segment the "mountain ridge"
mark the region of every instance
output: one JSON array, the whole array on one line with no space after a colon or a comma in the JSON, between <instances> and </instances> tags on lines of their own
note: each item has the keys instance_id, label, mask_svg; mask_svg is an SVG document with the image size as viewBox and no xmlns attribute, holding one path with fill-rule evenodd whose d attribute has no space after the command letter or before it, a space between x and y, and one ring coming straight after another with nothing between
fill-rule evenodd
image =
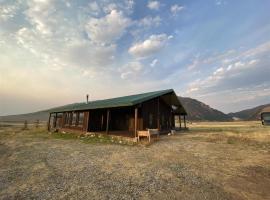
<instances>
[{"instance_id":1,"label":"mountain ridge","mask_svg":"<svg viewBox=\"0 0 270 200\"><path fill-rule=\"evenodd\" d=\"M232 113L233 112L226 114L229 116L233 118L237 118L241 120L259 120L260 118L260 116L261 112L265 109L269 109L270 111L270 104L263 104L265 105L260 105L252 108L246 109L236 112Z\"/></svg>"},{"instance_id":2,"label":"mountain ridge","mask_svg":"<svg viewBox=\"0 0 270 200\"><path fill-rule=\"evenodd\" d=\"M188 114L187 119L193 121L232 121L232 118L224 113L216 109L215 109L204 103L195 99L188 97L179 97L180 100L186 110Z\"/></svg>"},{"instance_id":3,"label":"mountain ridge","mask_svg":"<svg viewBox=\"0 0 270 200\"><path fill-rule=\"evenodd\" d=\"M215 109L204 103L195 99L188 97L178 97L181 102L186 110L188 114L187 119L191 121L232 121L233 119L244 120L260 120L260 114L262 110L266 108L270 110L270 104L266 104L247 109L233 113L233 112L226 114L216 109ZM0 116L0 121L13 122L21 122L25 120L30 121L34 121L38 120L43 121L47 121L49 116L49 112L54 108L44 110L30 113L14 115ZM71 105L78 103L68 104Z\"/></svg>"}]
</instances>

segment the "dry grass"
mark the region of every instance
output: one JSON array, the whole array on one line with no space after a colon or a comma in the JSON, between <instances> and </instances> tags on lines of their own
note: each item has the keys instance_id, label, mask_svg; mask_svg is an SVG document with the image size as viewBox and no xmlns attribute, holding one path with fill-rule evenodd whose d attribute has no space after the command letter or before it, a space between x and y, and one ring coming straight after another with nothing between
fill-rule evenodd
<instances>
[{"instance_id":1,"label":"dry grass","mask_svg":"<svg viewBox=\"0 0 270 200\"><path fill-rule=\"evenodd\" d=\"M0 199L268 199L270 195L270 127L263 127L257 122L233 122L228 123L194 123L190 125L190 130L173 136L162 136L160 140L149 146L135 145L137 146L116 145L109 142L97 139L89 141L84 138L78 138L71 135L49 135L42 128L33 130L23 131L12 126L5 126L0 128Z\"/></svg>"}]
</instances>

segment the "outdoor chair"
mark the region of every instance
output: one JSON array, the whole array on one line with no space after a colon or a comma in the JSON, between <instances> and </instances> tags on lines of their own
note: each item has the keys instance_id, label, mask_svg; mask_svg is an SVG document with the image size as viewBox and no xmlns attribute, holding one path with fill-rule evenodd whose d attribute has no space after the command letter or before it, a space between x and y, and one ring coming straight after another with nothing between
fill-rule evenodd
<instances>
[{"instance_id":1,"label":"outdoor chair","mask_svg":"<svg viewBox=\"0 0 270 200\"><path fill-rule=\"evenodd\" d=\"M140 139L140 137L147 137L149 141L150 142L151 142L151 138L153 135L157 135L155 136L159 137L159 130L157 129L146 129L148 130L138 131L137 130L138 138L138 142Z\"/></svg>"}]
</instances>

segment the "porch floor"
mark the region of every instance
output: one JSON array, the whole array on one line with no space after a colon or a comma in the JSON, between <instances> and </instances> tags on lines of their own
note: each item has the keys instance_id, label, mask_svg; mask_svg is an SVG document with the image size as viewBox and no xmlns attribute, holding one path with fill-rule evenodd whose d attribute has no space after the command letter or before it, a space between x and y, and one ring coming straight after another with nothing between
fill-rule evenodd
<instances>
[{"instance_id":1,"label":"porch floor","mask_svg":"<svg viewBox=\"0 0 270 200\"><path fill-rule=\"evenodd\" d=\"M134 131L110 131L109 130L108 135L110 135L125 137L134 138L135 136L135 135ZM94 133L106 135L107 134L106 131L95 131Z\"/></svg>"}]
</instances>

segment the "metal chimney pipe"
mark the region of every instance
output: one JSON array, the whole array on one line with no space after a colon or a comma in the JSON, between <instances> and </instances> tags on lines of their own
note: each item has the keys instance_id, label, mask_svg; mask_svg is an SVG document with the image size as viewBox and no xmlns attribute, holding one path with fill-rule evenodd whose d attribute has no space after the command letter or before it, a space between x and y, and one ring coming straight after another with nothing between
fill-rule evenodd
<instances>
[{"instance_id":1,"label":"metal chimney pipe","mask_svg":"<svg viewBox=\"0 0 270 200\"><path fill-rule=\"evenodd\" d=\"M88 105L89 99L89 95L87 93L86 98L86 102Z\"/></svg>"}]
</instances>

